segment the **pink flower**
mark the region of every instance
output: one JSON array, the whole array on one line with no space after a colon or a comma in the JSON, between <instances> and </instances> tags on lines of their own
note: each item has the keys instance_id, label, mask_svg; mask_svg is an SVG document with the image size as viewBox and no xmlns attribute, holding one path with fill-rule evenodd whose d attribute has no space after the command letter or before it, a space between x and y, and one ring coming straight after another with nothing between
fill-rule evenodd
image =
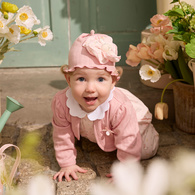
<instances>
[{"instance_id":1,"label":"pink flower","mask_svg":"<svg viewBox=\"0 0 195 195\"><path fill-rule=\"evenodd\" d=\"M138 54L138 50L137 47L136 47L132 45L130 45L129 48L128 52L126 54L127 59L126 62L127 64L133 66L133 67L138 65L140 63L141 59L137 54Z\"/></svg>"},{"instance_id":2,"label":"pink flower","mask_svg":"<svg viewBox=\"0 0 195 195\"><path fill-rule=\"evenodd\" d=\"M169 24L170 20L169 20L168 16L163 15L159 14L157 14L153 16L150 20L152 24L150 24L154 27L159 27L164 26L168 24Z\"/></svg>"},{"instance_id":3,"label":"pink flower","mask_svg":"<svg viewBox=\"0 0 195 195\"><path fill-rule=\"evenodd\" d=\"M160 34L165 35L166 33L167 32L172 29L174 29L170 26L163 26L159 27L156 27L150 28L150 32L157 35Z\"/></svg>"},{"instance_id":4,"label":"pink flower","mask_svg":"<svg viewBox=\"0 0 195 195\"><path fill-rule=\"evenodd\" d=\"M153 43L152 43L150 47L149 54L153 59L156 59L160 61L160 62L164 62L163 58L163 54L164 50L162 45L160 43L156 42L155 42Z\"/></svg>"},{"instance_id":5,"label":"pink flower","mask_svg":"<svg viewBox=\"0 0 195 195\"><path fill-rule=\"evenodd\" d=\"M173 28L172 26L163 26L161 29L161 33L164 35L170 30L174 29Z\"/></svg>"},{"instance_id":6,"label":"pink flower","mask_svg":"<svg viewBox=\"0 0 195 195\"><path fill-rule=\"evenodd\" d=\"M154 28L150 28L150 32L157 35L160 34L161 30L161 28L159 27L152 27Z\"/></svg>"},{"instance_id":7,"label":"pink flower","mask_svg":"<svg viewBox=\"0 0 195 195\"><path fill-rule=\"evenodd\" d=\"M143 43L141 43L137 45L137 47L138 51L137 56L142 59L150 59L151 57L148 53L148 52L150 48L145 44Z\"/></svg>"},{"instance_id":8,"label":"pink flower","mask_svg":"<svg viewBox=\"0 0 195 195\"><path fill-rule=\"evenodd\" d=\"M129 50L126 54L127 59L126 62L129 65L133 66L137 66L143 58L144 59L150 59L151 57L148 53L148 52L150 49L146 44L142 43L141 43L136 46L138 47L136 47L132 45L130 45Z\"/></svg>"},{"instance_id":9,"label":"pink flower","mask_svg":"<svg viewBox=\"0 0 195 195\"><path fill-rule=\"evenodd\" d=\"M109 61L113 62L117 62L122 58L119 56L117 56L117 47L113 42L112 38L106 35L102 35L94 34L96 35L89 36L85 42L84 42L83 46L86 47L87 51L92 55L94 56L99 60L100 64L105 64Z\"/></svg>"}]
</instances>

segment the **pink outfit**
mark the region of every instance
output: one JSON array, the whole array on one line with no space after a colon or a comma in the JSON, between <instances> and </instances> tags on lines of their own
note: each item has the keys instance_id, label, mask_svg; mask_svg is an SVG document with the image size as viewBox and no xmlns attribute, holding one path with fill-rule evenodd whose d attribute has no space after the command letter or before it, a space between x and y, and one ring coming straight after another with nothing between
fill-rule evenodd
<instances>
[{"instance_id":1,"label":"pink outfit","mask_svg":"<svg viewBox=\"0 0 195 195\"><path fill-rule=\"evenodd\" d=\"M158 134L151 123L152 116L149 112L147 107L137 98L127 90L119 88L115 88L105 104L104 108L106 108L102 113L100 112L102 108L101 105L94 111L99 117L97 120L90 112L87 116L93 123L93 133L89 135L90 139L98 144L101 149L107 152L117 150L117 158L122 161L130 157L135 157L138 161L140 158L144 159L149 158L155 155L158 148L158 141L159 139ZM53 118L52 122L54 129L53 134L54 146L56 153L56 157L60 167L64 167L76 164L76 150L74 145L75 141L75 136L79 141L81 133L87 137L88 135L84 132L84 128L87 123L84 119L86 117L86 113L79 108L75 111L69 108L70 97L68 100L66 93L70 91L68 87L56 94L52 102ZM78 111L79 115L80 117L76 116Z\"/></svg>"}]
</instances>

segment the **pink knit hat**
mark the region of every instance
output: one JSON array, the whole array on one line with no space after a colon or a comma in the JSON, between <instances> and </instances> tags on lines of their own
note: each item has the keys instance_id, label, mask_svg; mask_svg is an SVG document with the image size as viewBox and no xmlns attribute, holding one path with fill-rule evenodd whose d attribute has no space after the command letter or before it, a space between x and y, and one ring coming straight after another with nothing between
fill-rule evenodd
<instances>
[{"instance_id":1,"label":"pink knit hat","mask_svg":"<svg viewBox=\"0 0 195 195\"><path fill-rule=\"evenodd\" d=\"M117 62L122 58L119 56L117 56L118 50L117 52L117 47L113 42L112 38L110 36L103 34L95 34L94 30L91 30L90 34L83 33L76 39L71 48L69 52L69 55L68 66L63 69L64 72L72 72L77 68L93 68L104 69L109 72L112 76L114 76L118 77L118 73L115 67L115 62Z\"/></svg>"}]
</instances>

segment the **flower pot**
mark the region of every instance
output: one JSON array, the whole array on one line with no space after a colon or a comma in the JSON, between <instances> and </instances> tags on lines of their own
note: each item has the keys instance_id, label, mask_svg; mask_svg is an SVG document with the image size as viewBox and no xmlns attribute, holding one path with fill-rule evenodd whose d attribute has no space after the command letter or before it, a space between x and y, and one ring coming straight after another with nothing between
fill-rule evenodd
<instances>
[{"instance_id":1,"label":"flower pot","mask_svg":"<svg viewBox=\"0 0 195 195\"><path fill-rule=\"evenodd\" d=\"M189 133L195 134L195 90L193 85L188 85L180 82L177 82L173 83L174 104L175 106L175 113L176 127L181 130L186 132Z\"/></svg>"},{"instance_id":2,"label":"flower pot","mask_svg":"<svg viewBox=\"0 0 195 195\"><path fill-rule=\"evenodd\" d=\"M177 4L176 3L174 4L169 4L173 1L171 0L156 0L157 8L157 12L158 14L162 14L166 12L170 9L172 9L173 6ZM185 2L193 6L194 8L195 6L195 1L193 0L185 0Z\"/></svg>"}]
</instances>

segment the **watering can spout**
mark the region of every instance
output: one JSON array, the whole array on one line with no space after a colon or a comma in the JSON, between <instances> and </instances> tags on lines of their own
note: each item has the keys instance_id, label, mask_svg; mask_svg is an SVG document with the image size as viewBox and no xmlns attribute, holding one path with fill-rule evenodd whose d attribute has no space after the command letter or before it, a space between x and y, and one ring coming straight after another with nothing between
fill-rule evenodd
<instances>
[{"instance_id":1,"label":"watering can spout","mask_svg":"<svg viewBox=\"0 0 195 195\"><path fill-rule=\"evenodd\" d=\"M1 132L3 128L5 125L5 124L12 112L16 111L22 108L23 108L23 104L22 106L19 102L12 98L8 96L7 95L6 102L6 109L0 119L0 132Z\"/></svg>"}]
</instances>

